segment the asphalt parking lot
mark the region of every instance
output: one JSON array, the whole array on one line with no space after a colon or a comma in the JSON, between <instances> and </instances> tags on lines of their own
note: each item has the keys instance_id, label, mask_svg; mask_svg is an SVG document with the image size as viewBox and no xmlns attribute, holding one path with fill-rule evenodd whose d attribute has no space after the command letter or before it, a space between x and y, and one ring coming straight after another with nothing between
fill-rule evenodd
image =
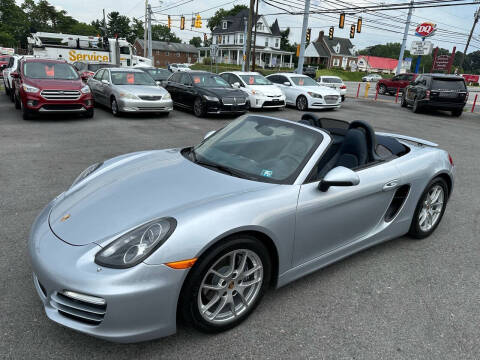
<instances>
[{"instance_id":1,"label":"asphalt parking lot","mask_svg":"<svg viewBox=\"0 0 480 360\"><path fill-rule=\"evenodd\" d=\"M340 110L324 112L325 116L349 120L360 119L369 121L376 129L420 137L436 142L451 153L457 168L455 189L441 224L432 236L422 241L400 238L364 251L275 291L270 291L250 318L235 329L216 335L208 335L180 326L176 335L139 344L123 345L105 342L64 328L47 319L33 285L26 244L30 226L41 208L70 185L77 175L90 164L121 154L140 150L187 146L199 142L204 134L229 122L231 118L196 119L192 114L175 111L167 117L137 116L114 118L105 110L97 109L94 119L55 117L24 121L3 93L0 97L0 265L1 282L0 311L0 353L2 358L13 359L330 359L478 359L480 355L479 325L480 321L480 243L477 238L480 231L479 187L480 169L480 118L478 114L465 113L459 118L453 118L447 113L415 114L397 104L348 99ZM301 115L296 109L263 113L298 121Z\"/></svg>"}]
</instances>

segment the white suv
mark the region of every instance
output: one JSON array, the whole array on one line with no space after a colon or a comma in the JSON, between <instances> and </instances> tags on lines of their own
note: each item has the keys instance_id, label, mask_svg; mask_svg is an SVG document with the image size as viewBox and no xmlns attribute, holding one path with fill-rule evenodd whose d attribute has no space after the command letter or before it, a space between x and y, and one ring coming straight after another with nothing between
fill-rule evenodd
<instances>
[{"instance_id":1,"label":"white suv","mask_svg":"<svg viewBox=\"0 0 480 360\"><path fill-rule=\"evenodd\" d=\"M234 87L238 88L247 94L249 107L254 108L282 108L286 106L285 96L281 89L258 72L248 72L234 71L232 72L225 72L220 74L220 76Z\"/></svg>"}]
</instances>

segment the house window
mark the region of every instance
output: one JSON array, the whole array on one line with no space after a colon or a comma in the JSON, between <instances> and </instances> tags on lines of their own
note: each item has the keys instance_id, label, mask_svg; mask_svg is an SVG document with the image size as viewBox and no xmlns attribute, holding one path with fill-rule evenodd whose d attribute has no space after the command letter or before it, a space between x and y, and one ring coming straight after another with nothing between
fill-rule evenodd
<instances>
[{"instance_id":1,"label":"house window","mask_svg":"<svg viewBox=\"0 0 480 360\"><path fill-rule=\"evenodd\" d=\"M258 22L257 25L257 31L262 31L263 29L263 24L262 22Z\"/></svg>"},{"instance_id":2,"label":"house window","mask_svg":"<svg viewBox=\"0 0 480 360\"><path fill-rule=\"evenodd\" d=\"M227 29L227 22L225 21L223 21L222 25L222 29Z\"/></svg>"},{"instance_id":3,"label":"house window","mask_svg":"<svg viewBox=\"0 0 480 360\"><path fill-rule=\"evenodd\" d=\"M165 56L169 56L169 52L167 52L169 51L165 52Z\"/></svg>"},{"instance_id":4,"label":"house window","mask_svg":"<svg viewBox=\"0 0 480 360\"><path fill-rule=\"evenodd\" d=\"M178 57L180 57L180 52L177 52L176 55Z\"/></svg>"},{"instance_id":5,"label":"house window","mask_svg":"<svg viewBox=\"0 0 480 360\"><path fill-rule=\"evenodd\" d=\"M216 44L219 44L220 42L220 36L217 35L216 40Z\"/></svg>"},{"instance_id":6,"label":"house window","mask_svg":"<svg viewBox=\"0 0 480 360\"><path fill-rule=\"evenodd\" d=\"M267 36L265 39L265 47L268 47L269 45L269 40Z\"/></svg>"},{"instance_id":7,"label":"house window","mask_svg":"<svg viewBox=\"0 0 480 360\"><path fill-rule=\"evenodd\" d=\"M275 48L279 48L280 43L280 39L276 38L275 41Z\"/></svg>"},{"instance_id":8,"label":"house window","mask_svg":"<svg viewBox=\"0 0 480 360\"><path fill-rule=\"evenodd\" d=\"M350 66L353 66L355 64L355 60L350 60Z\"/></svg>"},{"instance_id":9,"label":"house window","mask_svg":"<svg viewBox=\"0 0 480 360\"><path fill-rule=\"evenodd\" d=\"M338 67L340 64L340 60L338 58L334 58L333 61L333 65L334 67Z\"/></svg>"},{"instance_id":10,"label":"house window","mask_svg":"<svg viewBox=\"0 0 480 360\"><path fill-rule=\"evenodd\" d=\"M244 39L243 34L244 33L240 33L239 36L239 44L243 44Z\"/></svg>"},{"instance_id":11,"label":"house window","mask_svg":"<svg viewBox=\"0 0 480 360\"><path fill-rule=\"evenodd\" d=\"M226 36L223 36L222 39L222 44L225 44L226 42Z\"/></svg>"},{"instance_id":12,"label":"house window","mask_svg":"<svg viewBox=\"0 0 480 360\"><path fill-rule=\"evenodd\" d=\"M228 35L227 43L230 44L230 35Z\"/></svg>"}]
</instances>

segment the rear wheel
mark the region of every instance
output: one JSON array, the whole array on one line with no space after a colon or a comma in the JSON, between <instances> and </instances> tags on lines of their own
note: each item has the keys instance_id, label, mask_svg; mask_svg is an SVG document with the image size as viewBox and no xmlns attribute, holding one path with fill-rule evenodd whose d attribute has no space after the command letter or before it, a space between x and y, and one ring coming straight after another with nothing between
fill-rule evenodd
<instances>
[{"instance_id":1,"label":"rear wheel","mask_svg":"<svg viewBox=\"0 0 480 360\"><path fill-rule=\"evenodd\" d=\"M405 92L402 94L401 101L401 107L407 107L407 104Z\"/></svg>"},{"instance_id":2,"label":"rear wheel","mask_svg":"<svg viewBox=\"0 0 480 360\"><path fill-rule=\"evenodd\" d=\"M455 109L451 111L452 115L452 116L456 117L460 117L462 115L463 111L463 109L459 108L461 109Z\"/></svg>"},{"instance_id":3,"label":"rear wheel","mask_svg":"<svg viewBox=\"0 0 480 360\"><path fill-rule=\"evenodd\" d=\"M445 181L441 178L435 178L428 184L419 201L415 210L411 226L409 231L409 235L415 238L420 239L426 238L436 229L442 218L445 210L448 197L448 187Z\"/></svg>"},{"instance_id":4,"label":"rear wheel","mask_svg":"<svg viewBox=\"0 0 480 360\"><path fill-rule=\"evenodd\" d=\"M17 94L13 94L13 101L15 106L15 110L16 108L17 110L22 108L22 104L20 99L15 95Z\"/></svg>"},{"instance_id":5,"label":"rear wheel","mask_svg":"<svg viewBox=\"0 0 480 360\"><path fill-rule=\"evenodd\" d=\"M378 88L378 93L382 95L386 93L387 91L387 89L385 85L381 84L380 84Z\"/></svg>"},{"instance_id":6,"label":"rear wheel","mask_svg":"<svg viewBox=\"0 0 480 360\"><path fill-rule=\"evenodd\" d=\"M296 106L298 110L302 111L306 111L308 108L308 102L306 97L302 95L301 95L297 98L296 102Z\"/></svg>"},{"instance_id":7,"label":"rear wheel","mask_svg":"<svg viewBox=\"0 0 480 360\"><path fill-rule=\"evenodd\" d=\"M418 113L420 110L420 105L417 99L415 99L412 107L412 111L415 113Z\"/></svg>"},{"instance_id":8,"label":"rear wheel","mask_svg":"<svg viewBox=\"0 0 480 360\"><path fill-rule=\"evenodd\" d=\"M203 117L205 114L205 107L202 102L201 98L196 98L194 102L194 104L193 108L195 116L199 117Z\"/></svg>"},{"instance_id":9,"label":"rear wheel","mask_svg":"<svg viewBox=\"0 0 480 360\"><path fill-rule=\"evenodd\" d=\"M216 246L198 260L184 284L182 291L180 308L184 319L199 330L206 332L220 332L234 327L246 319L259 303L270 281L271 271L271 261L266 247L257 239L249 235L240 235L231 237L226 241Z\"/></svg>"}]
</instances>

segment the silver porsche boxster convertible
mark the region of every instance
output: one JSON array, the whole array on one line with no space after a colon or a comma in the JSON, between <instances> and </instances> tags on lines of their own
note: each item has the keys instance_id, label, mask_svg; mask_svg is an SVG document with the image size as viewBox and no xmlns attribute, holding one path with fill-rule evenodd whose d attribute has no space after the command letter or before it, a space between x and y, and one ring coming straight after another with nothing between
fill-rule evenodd
<instances>
[{"instance_id":1,"label":"silver porsche boxster convertible","mask_svg":"<svg viewBox=\"0 0 480 360\"><path fill-rule=\"evenodd\" d=\"M430 235L440 223L453 188L455 170L451 156L429 141L401 135L375 132L367 122L359 121L347 122L305 114L299 122L257 115L244 116L215 132L210 132L200 144L189 148L146 151L124 155L95 164L84 170L69 188L44 208L33 225L28 244L35 286L49 318L65 326L100 338L121 342L133 342L165 336L175 332L178 319L182 318L193 327L206 332L219 332L238 325L254 310L269 286L278 287L370 246L407 234L415 238L424 238Z\"/></svg>"}]
</instances>

